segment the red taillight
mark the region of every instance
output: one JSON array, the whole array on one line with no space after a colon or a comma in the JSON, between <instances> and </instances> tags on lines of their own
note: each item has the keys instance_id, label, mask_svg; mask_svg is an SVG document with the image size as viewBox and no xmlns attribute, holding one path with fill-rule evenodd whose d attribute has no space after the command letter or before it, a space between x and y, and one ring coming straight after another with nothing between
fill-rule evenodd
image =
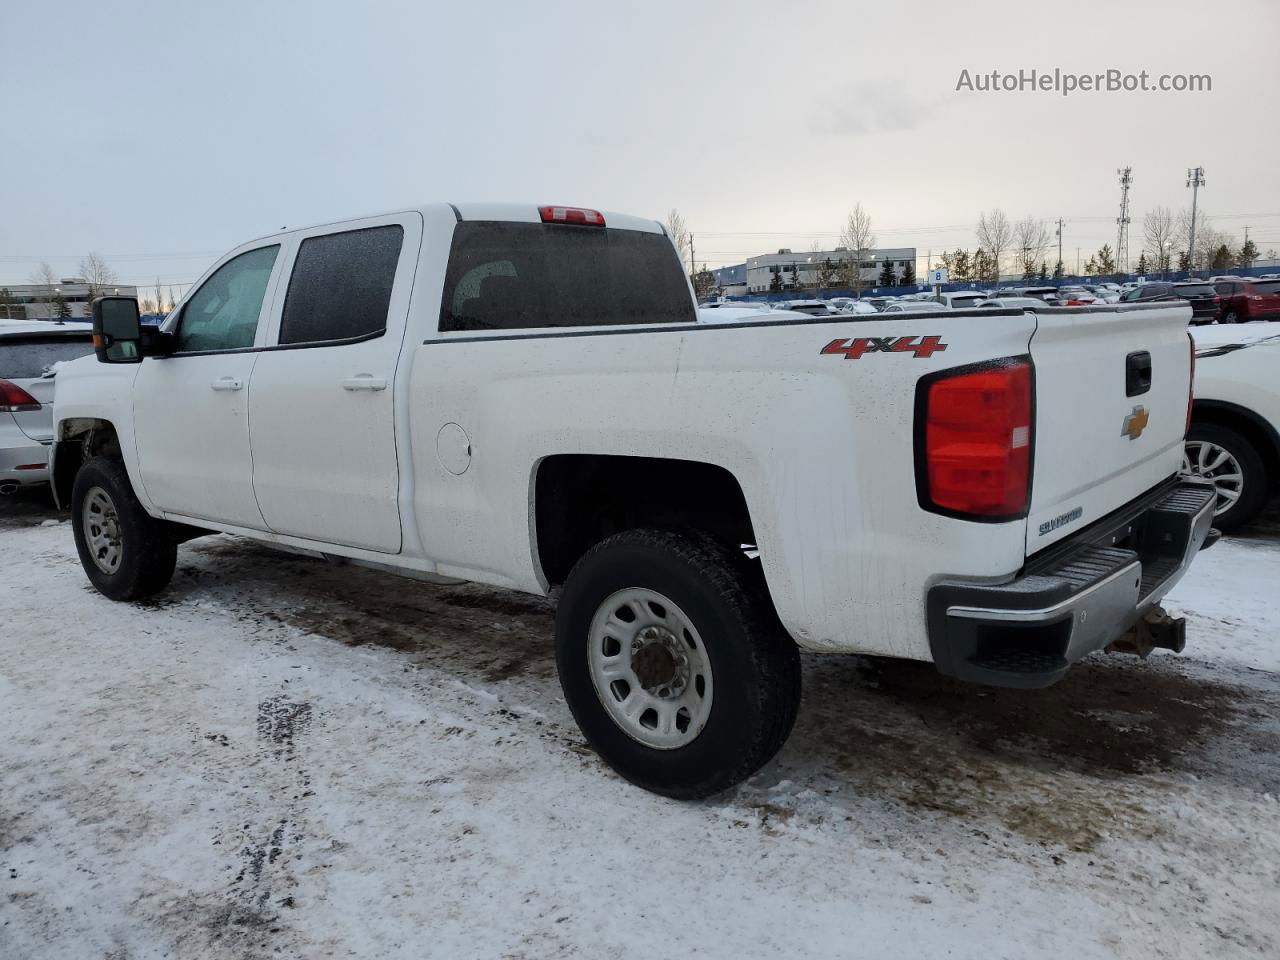
<instances>
[{"instance_id":1,"label":"red taillight","mask_svg":"<svg viewBox=\"0 0 1280 960\"><path fill-rule=\"evenodd\" d=\"M602 214L594 209L558 206L539 206L539 212L543 223L577 224L604 227L605 220Z\"/></svg>"},{"instance_id":2,"label":"red taillight","mask_svg":"<svg viewBox=\"0 0 1280 960\"><path fill-rule=\"evenodd\" d=\"M991 520L1025 517L1029 502L1033 440L1032 406L1033 376L1030 360L1018 359L939 376L922 382L918 408L922 435L918 444L917 476L918 494L922 506L931 511Z\"/></svg>"},{"instance_id":3,"label":"red taillight","mask_svg":"<svg viewBox=\"0 0 1280 960\"><path fill-rule=\"evenodd\" d=\"M1187 409L1184 433L1184 438L1189 432L1191 424L1194 395L1194 382L1196 366L1196 345L1193 337L1188 333L1190 345L1190 366Z\"/></svg>"},{"instance_id":4,"label":"red taillight","mask_svg":"<svg viewBox=\"0 0 1280 960\"><path fill-rule=\"evenodd\" d=\"M33 411L41 409L41 404L25 390L8 380L0 379L0 412L14 412Z\"/></svg>"}]
</instances>

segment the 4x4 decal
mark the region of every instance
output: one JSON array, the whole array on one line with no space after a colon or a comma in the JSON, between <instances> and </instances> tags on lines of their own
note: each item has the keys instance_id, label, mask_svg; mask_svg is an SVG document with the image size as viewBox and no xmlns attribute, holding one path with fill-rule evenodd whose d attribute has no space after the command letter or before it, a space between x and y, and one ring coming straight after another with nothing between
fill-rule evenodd
<instances>
[{"instance_id":1,"label":"4x4 decal","mask_svg":"<svg viewBox=\"0 0 1280 960\"><path fill-rule=\"evenodd\" d=\"M850 360L857 360L867 353L909 353L918 358L928 358L936 352L945 351L948 346L941 342L941 336L931 335L919 337L877 337L833 340L822 349L821 355L839 354Z\"/></svg>"}]
</instances>

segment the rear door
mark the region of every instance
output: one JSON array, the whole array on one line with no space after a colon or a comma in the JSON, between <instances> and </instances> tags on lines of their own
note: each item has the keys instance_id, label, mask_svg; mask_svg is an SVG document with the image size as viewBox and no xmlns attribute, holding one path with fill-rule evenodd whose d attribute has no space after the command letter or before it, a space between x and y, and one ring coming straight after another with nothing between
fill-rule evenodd
<instances>
[{"instance_id":1,"label":"rear door","mask_svg":"<svg viewBox=\"0 0 1280 960\"><path fill-rule=\"evenodd\" d=\"M1030 350L1035 367L1035 439L1032 495L1027 536L1028 554L1082 529L1178 472L1189 400L1191 343L1186 327L1192 313L1186 303L1171 303L1039 312Z\"/></svg>"},{"instance_id":2,"label":"rear door","mask_svg":"<svg viewBox=\"0 0 1280 960\"><path fill-rule=\"evenodd\" d=\"M422 231L422 215L414 213L354 221L301 232L280 295L268 347L259 353L248 393L254 492L268 528L278 534L390 553L401 550L399 485L394 412L394 388Z\"/></svg>"}]
</instances>

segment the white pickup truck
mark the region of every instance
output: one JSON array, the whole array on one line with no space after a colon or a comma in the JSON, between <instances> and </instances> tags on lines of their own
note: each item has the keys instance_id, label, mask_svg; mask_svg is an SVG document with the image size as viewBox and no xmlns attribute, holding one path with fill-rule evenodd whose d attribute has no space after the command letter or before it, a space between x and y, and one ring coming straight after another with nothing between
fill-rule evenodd
<instances>
[{"instance_id":1,"label":"white pickup truck","mask_svg":"<svg viewBox=\"0 0 1280 960\"><path fill-rule=\"evenodd\" d=\"M97 354L60 370L53 469L57 495L70 506L84 571L106 597L129 601L163 589L174 570L176 543L215 530L427 580L471 580L544 595L558 590L557 661L566 701L591 744L624 778L671 797L704 797L748 777L781 747L797 715L801 649L916 658L960 679L1028 688L1052 684L1080 657L1114 643L1181 647L1157 603L1211 537L1214 489L1179 476L1193 369L1185 305L805 317L772 315L701 325L677 255L660 222L574 207L442 204L267 236L222 257L153 335L139 330L135 301L108 297L95 304Z\"/></svg>"}]
</instances>

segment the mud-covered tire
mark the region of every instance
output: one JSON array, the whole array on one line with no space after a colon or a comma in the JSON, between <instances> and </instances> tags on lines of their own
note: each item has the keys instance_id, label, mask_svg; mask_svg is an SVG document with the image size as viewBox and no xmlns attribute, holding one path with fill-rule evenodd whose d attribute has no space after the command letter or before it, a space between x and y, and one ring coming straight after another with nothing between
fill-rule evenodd
<instances>
[{"instance_id":1,"label":"mud-covered tire","mask_svg":"<svg viewBox=\"0 0 1280 960\"><path fill-rule=\"evenodd\" d=\"M776 754L793 728L800 700L800 663L798 650L777 619L758 569L739 553L707 537L654 530L631 530L610 537L593 547L575 564L564 585L556 618L556 656L561 685L572 714L593 748L619 775L649 791L677 799L700 799L725 790L752 775ZM633 590L669 598L699 637L698 655L707 661L715 690L693 740L663 749L639 741L603 703L609 692L598 692L599 675L591 661L592 629L614 598Z\"/></svg>"},{"instance_id":2,"label":"mud-covered tire","mask_svg":"<svg viewBox=\"0 0 1280 960\"><path fill-rule=\"evenodd\" d=\"M1186 454L1183 471L1184 475L1199 476L1214 482L1219 491L1219 502L1212 525L1226 533L1238 529L1252 519L1263 507L1274 482L1267 474L1262 455L1248 438L1230 427L1214 423L1193 422L1186 438ZM1224 478L1222 469L1201 474L1196 467L1199 451L1207 447L1210 463L1222 451L1229 457ZM1239 482L1224 482L1225 478L1236 474L1238 468ZM1228 491L1236 494L1234 502L1226 506Z\"/></svg>"},{"instance_id":3,"label":"mud-covered tire","mask_svg":"<svg viewBox=\"0 0 1280 960\"><path fill-rule=\"evenodd\" d=\"M168 523L149 516L136 498L123 463L114 458L94 457L80 466L73 483L71 503L72 523L79 557L86 574L98 591L112 600L129 601L151 596L167 586L176 567L176 539ZM86 519L86 499L113 510L111 539L117 544L114 563L101 563L96 559L92 540L102 537L101 526Z\"/></svg>"}]
</instances>

